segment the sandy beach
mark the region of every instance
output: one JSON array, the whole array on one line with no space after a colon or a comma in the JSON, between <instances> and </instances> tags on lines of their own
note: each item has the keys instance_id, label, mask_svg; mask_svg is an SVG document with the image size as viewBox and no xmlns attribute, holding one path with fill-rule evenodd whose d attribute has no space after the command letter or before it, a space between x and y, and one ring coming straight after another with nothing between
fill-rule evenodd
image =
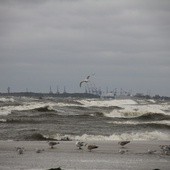
<instances>
[{"instance_id":1,"label":"sandy beach","mask_svg":"<svg viewBox=\"0 0 170 170\"><path fill-rule=\"evenodd\" d=\"M75 145L75 141L61 141L60 144L51 149L46 141L0 141L0 169L3 170L47 170L51 168L57 168L59 167L64 170L67 169L83 170L88 169L98 169L105 170L109 169L120 170L131 170L135 169L142 170L154 170L152 169L168 170L170 166L170 156L162 154L159 145L169 145L170 141L133 141L124 148L122 149L117 143L117 141L88 141L89 144L94 144L100 147L90 152L85 148L80 151ZM25 147L23 154L18 154L15 147ZM156 152L152 154L148 154L148 150L156 150ZM39 153L36 153L36 149L43 150ZM120 149L126 152L121 155Z\"/></svg>"}]
</instances>

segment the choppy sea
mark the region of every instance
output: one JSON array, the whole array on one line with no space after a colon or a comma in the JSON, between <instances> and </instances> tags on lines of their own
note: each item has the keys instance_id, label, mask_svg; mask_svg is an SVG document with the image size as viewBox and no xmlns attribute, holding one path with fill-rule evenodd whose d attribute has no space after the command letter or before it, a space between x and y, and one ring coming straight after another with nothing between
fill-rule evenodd
<instances>
[{"instance_id":1,"label":"choppy sea","mask_svg":"<svg viewBox=\"0 0 170 170\"><path fill-rule=\"evenodd\" d=\"M68 98L61 98L47 97L41 98L15 97L0 97L0 140L36 140L55 139L62 140L60 139L81 140L170 140L170 101L143 100L131 99L117 100L119 99L90 99Z\"/></svg>"}]
</instances>

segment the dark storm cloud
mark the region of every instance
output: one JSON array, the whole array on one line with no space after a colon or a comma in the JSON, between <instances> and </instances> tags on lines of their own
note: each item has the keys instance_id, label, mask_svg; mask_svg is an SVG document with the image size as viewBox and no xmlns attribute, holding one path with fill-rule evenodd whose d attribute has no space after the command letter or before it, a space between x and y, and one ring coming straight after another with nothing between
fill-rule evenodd
<instances>
[{"instance_id":1,"label":"dark storm cloud","mask_svg":"<svg viewBox=\"0 0 170 170\"><path fill-rule=\"evenodd\" d=\"M101 87L109 86L110 88L117 87L130 88L142 91L153 88L154 92L159 93L163 95L169 93L170 57L170 32L170 0L165 0L161 1L157 0L138 0L122 0L118 1L102 0L45 0L41 1L1 0L0 5L0 72L2 91L8 86L12 86L19 89L27 86L35 90L39 87L42 91L49 87L50 84L64 86L65 85L72 90L76 91L79 80L87 74L95 72L96 76L94 82ZM40 78L36 82L31 76ZM27 76L30 78L28 82Z\"/></svg>"}]
</instances>

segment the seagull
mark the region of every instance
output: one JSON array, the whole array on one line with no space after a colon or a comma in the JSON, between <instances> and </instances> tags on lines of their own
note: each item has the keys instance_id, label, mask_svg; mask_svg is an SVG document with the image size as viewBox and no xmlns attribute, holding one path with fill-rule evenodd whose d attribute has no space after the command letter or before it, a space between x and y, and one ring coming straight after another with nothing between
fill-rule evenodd
<instances>
[{"instance_id":1,"label":"seagull","mask_svg":"<svg viewBox=\"0 0 170 170\"><path fill-rule=\"evenodd\" d=\"M17 147L16 150L18 153L19 154L23 154L23 153L25 149L22 147Z\"/></svg>"},{"instance_id":2,"label":"seagull","mask_svg":"<svg viewBox=\"0 0 170 170\"><path fill-rule=\"evenodd\" d=\"M38 153L42 153L40 152L44 151L44 149L40 149L36 148L35 152Z\"/></svg>"},{"instance_id":3,"label":"seagull","mask_svg":"<svg viewBox=\"0 0 170 170\"><path fill-rule=\"evenodd\" d=\"M47 170L63 170L59 167L57 168L51 168Z\"/></svg>"},{"instance_id":4,"label":"seagull","mask_svg":"<svg viewBox=\"0 0 170 170\"><path fill-rule=\"evenodd\" d=\"M80 82L79 86L81 87L82 83L88 83L89 81L90 76L91 75L87 76L87 78Z\"/></svg>"},{"instance_id":5,"label":"seagull","mask_svg":"<svg viewBox=\"0 0 170 170\"><path fill-rule=\"evenodd\" d=\"M170 155L170 145L160 145L161 150L162 148L162 153L166 155Z\"/></svg>"},{"instance_id":6,"label":"seagull","mask_svg":"<svg viewBox=\"0 0 170 170\"><path fill-rule=\"evenodd\" d=\"M152 150L148 149L147 153L149 154L153 154L157 152L156 150Z\"/></svg>"},{"instance_id":7,"label":"seagull","mask_svg":"<svg viewBox=\"0 0 170 170\"><path fill-rule=\"evenodd\" d=\"M127 144L131 142L129 141L121 141L117 143L123 147Z\"/></svg>"},{"instance_id":8,"label":"seagull","mask_svg":"<svg viewBox=\"0 0 170 170\"><path fill-rule=\"evenodd\" d=\"M76 145L78 148L78 149L82 149L83 146L85 146L85 143L80 141L78 141L77 140Z\"/></svg>"},{"instance_id":9,"label":"seagull","mask_svg":"<svg viewBox=\"0 0 170 170\"><path fill-rule=\"evenodd\" d=\"M121 154L125 154L124 153L128 152L128 150L125 150L119 149L119 153Z\"/></svg>"},{"instance_id":10,"label":"seagull","mask_svg":"<svg viewBox=\"0 0 170 170\"><path fill-rule=\"evenodd\" d=\"M91 150L96 149L99 147L95 145L88 145L87 148L91 153Z\"/></svg>"},{"instance_id":11,"label":"seagull","mask_svg":"<svg viewBox=\"0 0 170 170\"><path fill-rule=\"evenodd\" d=\"M59 142L50 141L49 143L48 141L48 143L52 150L54 147L54 145L60 144L59 143Z\"/></svg>"}]
</instances>

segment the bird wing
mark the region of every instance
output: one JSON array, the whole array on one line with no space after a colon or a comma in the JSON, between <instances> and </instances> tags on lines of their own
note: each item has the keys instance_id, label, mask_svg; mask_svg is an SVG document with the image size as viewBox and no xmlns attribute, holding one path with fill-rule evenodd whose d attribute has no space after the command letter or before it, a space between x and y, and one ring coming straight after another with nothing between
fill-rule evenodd
<instances>
[{"instance_id":1,"label":"bird wing","mask_svg":"<svg viewBox=\"0 0 170 170\"><path fill-rule=\"evenodd\" d=\"M90 78L90 74L89 77L88 75L86 79L88 80Z\"/></svg>"},{"instance_id":2,"label":"bird wing","mask_svg":"<svg viewBox=\"0 0 170 170\"><path fill-rule=\"evenodd\" d=\"M86 84L89 80L90 76L91 75L87 76L88 77L84 80L80 82L79 86L81 87L82 83L86 82Z\"/></svg>"},{"instance_id":3,"label":"bird wing","mask_svg":"<svg viewBox=\"0 0 170 170\"><path fill-rule=\"evenodd\" d=\"M79 85L81 88L82 83L86 82L85 81L81 81Z\"/></svg>"}]
</instances>

